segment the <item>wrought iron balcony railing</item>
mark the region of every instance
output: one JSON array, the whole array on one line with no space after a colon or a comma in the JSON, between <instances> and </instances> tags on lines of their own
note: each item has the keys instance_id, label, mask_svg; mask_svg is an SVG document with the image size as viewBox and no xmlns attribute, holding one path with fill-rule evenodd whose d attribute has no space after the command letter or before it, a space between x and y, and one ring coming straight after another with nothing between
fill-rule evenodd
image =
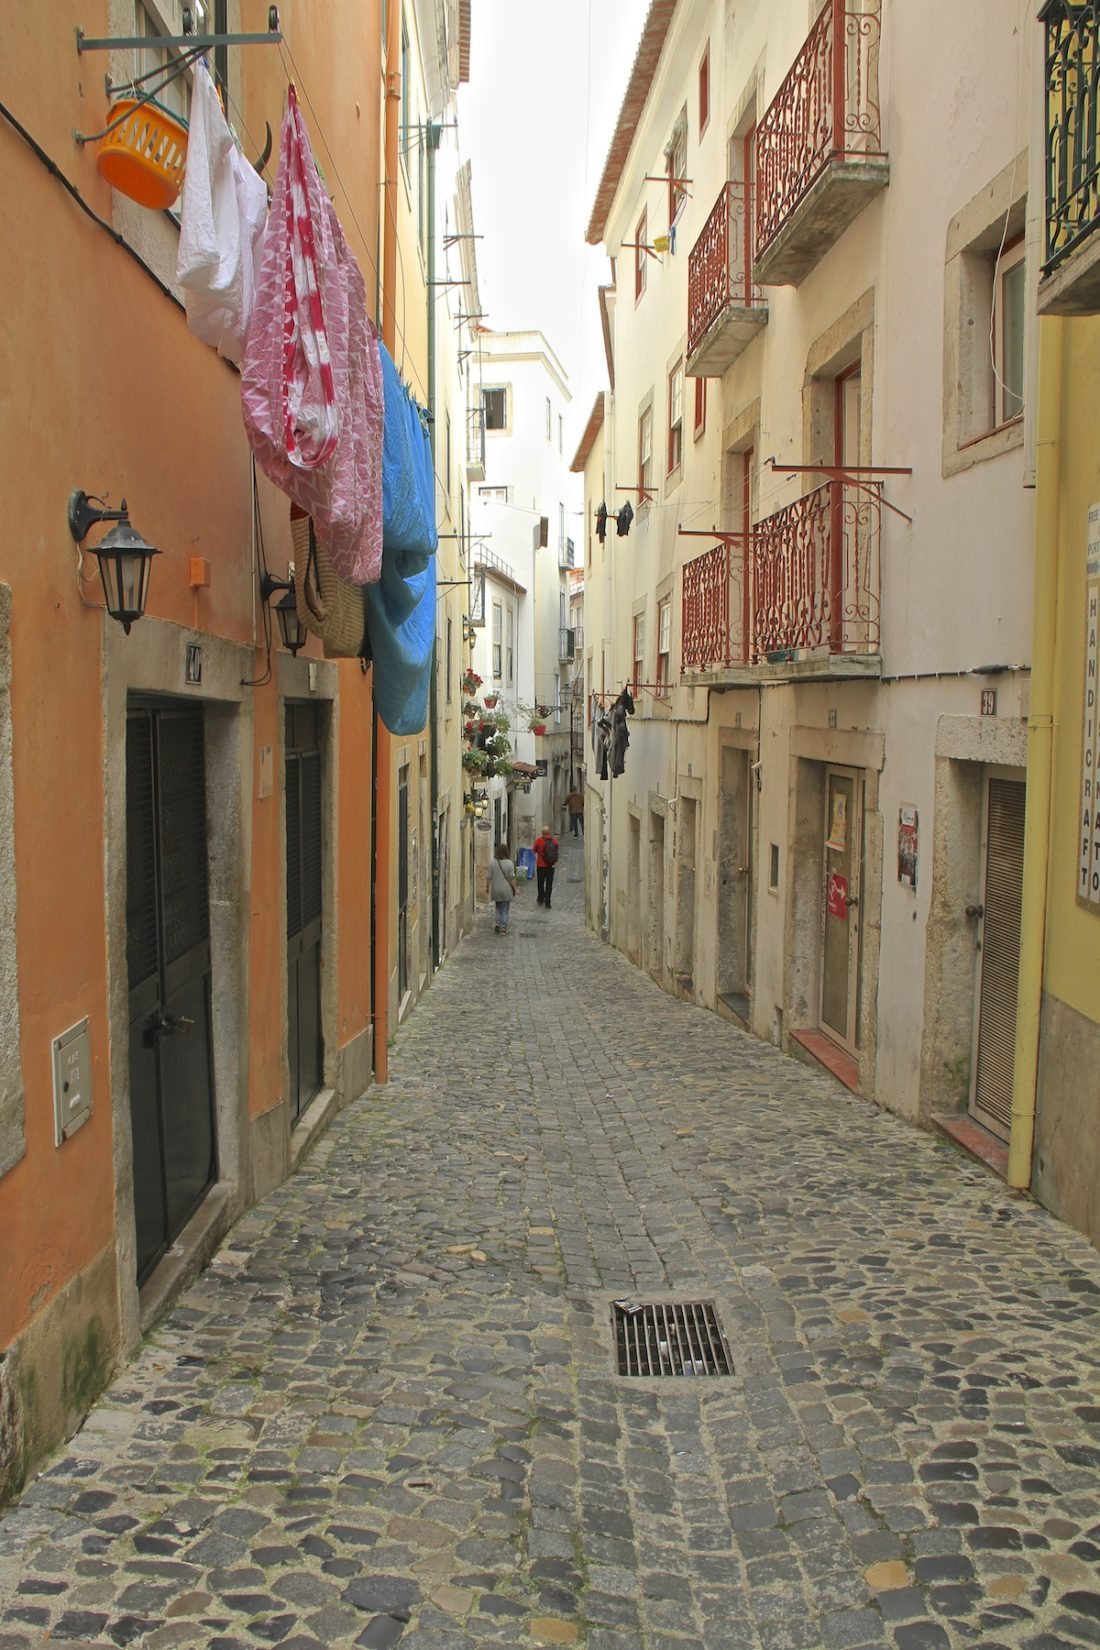
<instances>
[{"instance_id":1,"label":"wrought iron balcony railing","mask_svg":"<svg viewBox=\"0 0 1100 1650\"><path fill-rule=\"evenodd\" d=\"M688 297L688 355L697 349L709 330L729 306L742 310L764 310L763 293L752 282L752 226L748 185L732 181L725 184L709 217L689 256Z\"/></svg>"},{"instance_id":2,"label":"wrought iron balcony railing","mask_svg":"<svg viewBox=\"0 0 1100 1650\"><path fill-rule=\"evenodd\" d=\"M751 656L758 661L776 654L805 653L844 654L877 652L879 645L879 556L882 483L831 480L755 526L751 550Z\"/></svg>"},{"instance_id":3,"label":"wrought iron balcony railing","mask_svg":"<svg viewBox=\"0 0 1100 1650\"><path fill-rule=\"evenodd\" d=\"M747 539L718 545L684 565L682 579L682 668L686 671L716 671L765 663L878 653L879 643L881 483L831 480L756 525Z\"/></svg>"},{"instance_id":4,"label":"wrought iron balcony railing","mask_svg":"<svg viewBox=\"0 0 1100 1650\"><path fill-rule=\"evenodd\" d=\"M746 664L748 629L744 607L748 591L748 544L744 541L738 544L720 543L684 565L682 575L682 669L687 672L720 669Z\"/></svg>"},{"instance_id":5,"label":"wrought iron balcony railing","mask_svg":"<svg viewBox=\"0 0 1100 1650\"><path fill-rule=\"evenodd\" d=\"M756 147L755 245L758 264L810 189L832 162L886 161L882 150L878 82L881 0L828 0L776 95L757 127Z\"/></svg>"},{"instance_id":6,"label":"wrought iron balcony railing","mask_svg":"<svg viewBox=\"0 0 1100 1650\"><path fill-rule=\"evenodd\" d=\"M1092 231L1100 220L1100 5L1096 0L1049 0L1039 15L1045 26L1046 213L1046 260L1043 274L1053 271Z\"/></svg>"}]
</instances>

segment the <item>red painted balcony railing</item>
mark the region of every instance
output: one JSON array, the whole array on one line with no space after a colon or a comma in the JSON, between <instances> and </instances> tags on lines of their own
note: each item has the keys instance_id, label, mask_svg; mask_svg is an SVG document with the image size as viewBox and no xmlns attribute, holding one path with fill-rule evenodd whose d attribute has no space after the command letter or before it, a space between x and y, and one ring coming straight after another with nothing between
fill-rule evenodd
<instances>
[{"instance_id":1,"label":"red painted balcony railing","mask_svg":"<svg viewBox=\"0 0 1100 1650\"><path fill-rule=\"evenodd\" d=\"M757 662L777 653L859 654L879 650L879 563L881 483L854 484L833 479L761 522L754 528L750 559L751 593L750 657Z\"/></svg>"},{"instance_id":2,"label":"red painted balcony railing","mask_svg":"<svg viewBox=\"0 0 1100 1650\"><path fill-rule=\"evenodd\" d=\"M764 303L761 291L752 284L751 220L748 185L732 181L725 184L709 217L689 256L688 299L688 353L692 353L728 304L744 308L758 308Z\"/></svg>"},{"instance_id":3,"label":"red painted balcony railing","mask_svg":"<svg viewBox=\"0 0 1100 1650\"><path fill-rule=\"evenodd\" d=\"M878 53L881 27L880 0L828 0L780 88L758 125L756 136L755 242L758 255L772 241L807 191L830 162L882 158L878 81Z\"/></svg>"},{"instance_id":4,"label":"red painted balcony railing","mask_svg":"<svg viewBox=\"0 0 1100 1650\"><path fill-rule=\"evenodd\" d=\"M748 551L746 542L720 543L684 565L682 573L682 668L686 671L713 670L746 663L746 616Z\"/></svg>"},{"instance_id":5,"label":"red painted balcony railing","mask_svg":"<svg viewBox=\"0 0 1100 1650\"><path fill-rule=\"evenodd\" d=\"M682 576L682 667L685 672L719 670L780 659L876 653L879 646L879 559L881 483L854 484L833 479L756 525L749 539L719 544L684 565Z\"/></svg>"}]
</instances>

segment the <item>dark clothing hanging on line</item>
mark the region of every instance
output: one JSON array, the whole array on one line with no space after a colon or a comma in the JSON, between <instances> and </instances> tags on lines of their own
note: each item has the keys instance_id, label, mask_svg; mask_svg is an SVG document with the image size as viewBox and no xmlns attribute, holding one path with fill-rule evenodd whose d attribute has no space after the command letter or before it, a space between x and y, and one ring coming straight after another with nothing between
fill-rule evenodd
<instances>
[{"instance_id":1,"label":"dark clothing hanging on line","mask_svg":"<svg viewBox=\"0 0 1100 1650\"><path fill-rule=\"evenodd\" d=\"M628 689L625 688L613 706L611 713L611 731L609 761L610 773L612 778L619 776L625 771L625 755L629 742L629 734L627 726L627 716L634 713L635 707L633 699Z\"/></svg>"},{"instance_id":2,"label":"dark clothing hanging on line","mask_svg":"<svg viewBox=\"0 0 1100 1650\"><path fill-rule=\"evenodd\" d=\"M602 545L605 541L606 537L608 514L606 503L601 501L596 513L596 535Z\"/></svg>"},{"instance_id":3,"label":"dark clothing hanging on line","mask_svg":"<svg viewBox=\"0 0 1100 1650\"><path fill-rule=\"evenodd\" d=\"M627 536L634 516L634 511L628 500L617 514L617 536Z\"/></svg>"}]
</instances>

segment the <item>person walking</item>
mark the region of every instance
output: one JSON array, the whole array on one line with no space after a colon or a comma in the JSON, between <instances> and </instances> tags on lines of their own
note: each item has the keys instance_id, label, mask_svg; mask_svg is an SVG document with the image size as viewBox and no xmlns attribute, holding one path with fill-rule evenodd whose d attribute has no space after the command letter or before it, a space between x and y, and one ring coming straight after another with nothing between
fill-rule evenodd
<instances>
[{"instance_id":1,"label":"person walking","mask_svg":"<svg viewBox=\"0 0 1100 1650\"><path fill-rule=\"evenodd\" d=\"M495 905L496 914L495 933L504 934L508 932L511 902L517 891L516 867L510 857L508 845L502 841L497 845L490 869L490 892Z\"/></svg>"},{"instance_id":2,"label":"person walking","mask_svg":"<svg viewBox=\"0 0 1100 1650\"><path fill-rule=\"evenodd\" d=\"M575 785L568 794L565 800L565 805L568 811L572 835L584 835L584 795Z\"/></svg>"},{"instance_id":3,"label":"person walking","mask_svg":"<svg viewBox=\"0 0 1100 1650\"><path fill-rule=\"evenodd\" d=\"M548 824L544 824L540 835L533 844L536 860L537 902L550 910L555 867L559 853L559 845Z\"/></svg>"}]
</instances>

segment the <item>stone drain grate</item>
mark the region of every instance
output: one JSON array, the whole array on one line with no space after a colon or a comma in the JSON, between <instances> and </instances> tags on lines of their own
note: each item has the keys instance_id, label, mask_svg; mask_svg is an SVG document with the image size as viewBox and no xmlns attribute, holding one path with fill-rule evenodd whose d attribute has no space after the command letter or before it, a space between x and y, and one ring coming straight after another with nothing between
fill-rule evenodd
<instances>
[{"instance_id":1,"label":"stone drain grate","mask_svg":"<svg viewBox=\"0 0 1100 1650\"><path fill-rule=\"evenodd\" d=\"M665 1302L638 1304L625 1299L612 1302L614 1332L619 1374L628 1376L683 1377L732 1375L735 1369L712 1302Z\"/></svg>"}]
</instances>

